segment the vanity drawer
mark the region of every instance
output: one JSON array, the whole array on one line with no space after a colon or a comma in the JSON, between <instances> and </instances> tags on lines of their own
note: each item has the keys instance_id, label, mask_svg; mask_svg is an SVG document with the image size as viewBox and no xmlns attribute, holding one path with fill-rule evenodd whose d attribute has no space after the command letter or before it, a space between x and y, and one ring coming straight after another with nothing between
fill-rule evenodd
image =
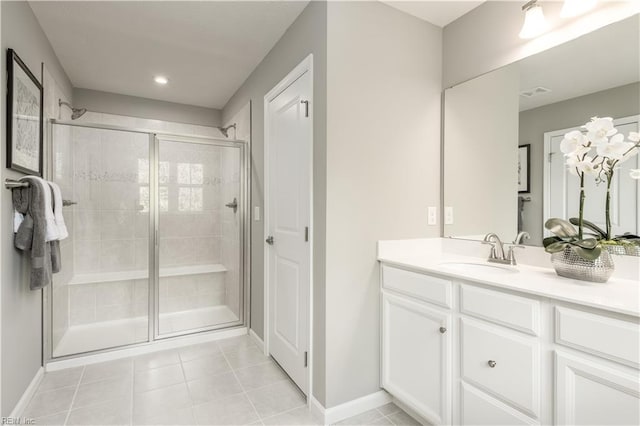
<instances>
[{"instance_id":1,"label":"vanity drawer","mask_svg":"<svg viewBox=\"0 0 640 426\"><path fill-rule=\"evenodd\" d=\"M516 410L468 384L463 382L461 385L461 411L461 425L492 425L490 426L505 425L513 426L520 425L535 425L539 423Z\"/></svg>"},{"instance_id":2,"label":"vanity drawer","mask_svg":"<svg viewBox=\"0 0 640 426\"><path fill-rule=\"evenodd\" d=\"M463 380L481 389L532 417L538 418L540 409L540 353L538 339L530 338L508 330L482 323L478 321L461 318L460 322L461 346L461 376Z\"/></svg>"},{"instance_id":3,"label":"vanity drawer","mask_svg":"<svg viewBox=\"0 0 640 426\"><path fill-rule=\"evenodd\" d=\"M512 328L531 335L538 336L540 329L540 303L536 300L475 286L467 285L461 285L460 290L460 312L470 315L505 326Z\"/></svg>"},{"instance_id":4,"label":"vanity drawer","mask_svg":"<svg viewBox=\"0 0 640 426\"><path fill-rule=\"evenodd\" d=\"M451 308L452 281L446 279L413 272L382 264L382 287L388 289L439 305L447 308Z\"/></svg>"},{"instance_id":5,"label":"vanity drawer","mask_svg":"<svg viewBox=\"0 0 640 426\"><path fill-rule=\"evenodd\" d=\"M556 343L571 347L576 349L638 368L640 364L640 328L637 322L627 321L564 307L555 307L555 315Z\"/></svg>"}]
</instances>

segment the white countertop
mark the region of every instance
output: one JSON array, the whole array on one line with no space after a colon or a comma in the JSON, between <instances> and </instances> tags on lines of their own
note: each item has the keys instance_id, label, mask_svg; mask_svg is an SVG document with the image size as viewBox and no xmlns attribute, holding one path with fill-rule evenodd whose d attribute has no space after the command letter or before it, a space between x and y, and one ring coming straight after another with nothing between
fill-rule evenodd
<instances>
[{"instance_id":1,"label":"white countertop","mask_svg":"<svg viewBox=\"0 0 640 426\"><path fill-rule=\"evenodd\" d=\"M640 317L640 279L625 279L614 276L605 284L593 283L564 278L557 276L549 261L549 267L538 266L542 257L539 252L540 248L532 247L516 253L516 259L520 254L523 259L531 258L533 264L520 264L516 266L502 266L512 271L495 268L480 268L471 266L468 271L463 267L453 267L445 265L452 262L482 264L486 263L486 257L476 255L489 250L476 243L479 248L476 252L470 242L456 242L450 239L435 238L397 241L379 241L378 246L378 260L384 263L475 282L491 286L513 290L530 294L633 316ZM529 250L528 254L522 255L525 250Z\"/></svg>"}]
</instances>

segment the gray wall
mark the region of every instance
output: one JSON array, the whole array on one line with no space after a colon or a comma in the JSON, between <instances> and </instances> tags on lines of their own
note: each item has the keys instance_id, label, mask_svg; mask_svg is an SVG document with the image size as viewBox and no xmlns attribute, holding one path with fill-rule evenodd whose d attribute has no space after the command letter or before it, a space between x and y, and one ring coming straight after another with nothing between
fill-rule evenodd
<instances>
[{"instance_id":1,"label":"gray wall","mask_svg":"<svg viewBox=\"0 0 640 426\"><path fill-rule=\"evenodd\" d=\"M439 226L427 226L428 206L438 206L440 198L440 121L442 32L440 28L378 2L328 2L327 81L327 139L326 324L327 408L379 391L380 348L379 271L377 257L377 240L433 237L439 236Z\"/></svg>"},{"instance_id":2,"label":"gray wall","mask_svg":"<svg viewBox=\"0 0 640 426\"><path fill-rule=\"evenodd\" d=\"M563 3L559 1L543 1L544 13L552 29L546 34L531 40L520 39L518 35L522 26L524 15L521 9L525 2L492 0L484 3L445 27L443 33L443 87L448 87L566 42L601 27L626 18L637 12L633 10L632 2L613 1L601 2L590 12L577 18L569 19L560 18L559 14Z\"/></svg>"},{"instance_id":3,"label":"gray wall","mask_svg":"<svg viewBox=\"0 0 640 426\"><path fill-rule=\"evenodd\" d=\"M321 403L325 403L324 335L325 294L324 281L325 260L326 138L326 83L327 3L313 0L305 9L225 106L222 121L226 122L250 100L252 104L251 148L252 186L251 190L252 206L259 206L263 212L264 152L264 96L309 54L313 54L314 70L314 149L314 221L313 225L314 249L314 351L312 355L314 364L313 394ZM264 222L262 213L260 221L251 220L251 329L262 338L264 334L264 261Z\"/></svg>"},{"instance_id":4,"label":"gray wall","mask_svg":"<svg viewBox=\"0 0 640 426\"><path fill-rule=\"evenodd\" d=\"M86 89L75 88L73 92L74 106L96 112L113 114L175 122L208 126L219 126L222 122L221 118L222 114L220 110L157 100Z\"/></svg>"},{"instance_id":5,"label":"gray wall","mask_svg":"<svg viewBox=\"0 0 640 426\"><path fill-rule=\"evenodd\" d=\"M42 346L41 319L41 291L30 291L28 287L29 274L27 260L13 247L12 214L11 193L2 186L0 192L1 208L0 212L1 264L1 359L1 415L8 416L13 409L41 365ZM0 5L1 9L1 65L2 75L6 77L6 48L13 48L37 77L41 75L41 61L45 64L67 98L71 98L72 86L56 57L52 48L26 1L12 2L2 1ZM6 156L6 118L3 112L0 116L0 170L1 180L8 178L17 178L22 175L5 168ZM6 84L2 83L0 99L4 106L6 95Z\"/></svg>"},{"instance_id":6,"label":"gray wall","mask_svg":"<svg viewBox=\"0 0 640 426\"><path fill-rule=\"evenodd\" d=\"M552 131L584 125L592 116L607 116L615 118L620 118L640 114L640 82L618 87L521 112L519 120L519 144L531 144L531 202L525 204L523 216L523 229L529 232L531 239L527 243L542 246L543 193L544 132Z\"/></svg>"}]
</instances>

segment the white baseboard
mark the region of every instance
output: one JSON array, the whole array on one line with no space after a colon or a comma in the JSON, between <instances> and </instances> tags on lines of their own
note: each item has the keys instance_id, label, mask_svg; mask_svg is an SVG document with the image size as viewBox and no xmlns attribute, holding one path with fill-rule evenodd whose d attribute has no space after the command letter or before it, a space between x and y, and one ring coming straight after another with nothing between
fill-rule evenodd
<instances>
[{"instance_id":1,"label":"white baseboard","mask_svg":"<svg viewBox=\"0 0 640 426\"><path fill-rule=\"evenodd\" d=\"M16 419L22 417L22 414L36 392L44 376L44 367L40 367L29 385L12 411L9 417Z\"/></svg>"},{"instance_id":2,"label":"white baseboard","mask_svg":"<svg viewBox=\"0 0 640 426\"><path fill-rule=\"evenodd\" d=\"M249 334L254 340L258 346L261 351L264 352L264 341L251 329L249 329Z\"/></svg>"},{"instance_id":3,"label":"white baseboard","mask_svg":"<svg viewBox=\"0 0 640 426\"><path fill-rule=\"evenodd\" d=\"M207 333L202 333L162 340L158 340L145 344L137 346L118 349L106 352L66 359L49 361L46 365L46 371L55 371L68 368L92 364L135 356L150 353L219 340L232 337L247 335L247 327L232 328L234 329L214 331Z\"/></svg>"},{"instance_id":4,"label":"white baseboard","mask_svg":"<svg viewBox=\"0 0 640 426\"><path fill-rule=\"evenodd\" d=\"M392 398L385 390L379 391L362 397L327 409L311 395L309 407L312 413L323 419L323 424L333 424L340 421L357 415L376 408L391 402Z\"/></svg>"}]
</instances>

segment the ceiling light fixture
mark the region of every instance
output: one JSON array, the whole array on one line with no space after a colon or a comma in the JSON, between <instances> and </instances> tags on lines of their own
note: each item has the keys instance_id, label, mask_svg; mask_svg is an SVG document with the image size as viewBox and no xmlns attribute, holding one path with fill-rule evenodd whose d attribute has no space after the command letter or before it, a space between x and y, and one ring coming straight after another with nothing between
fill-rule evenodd
<instances>
[{"instance_id":1,"label":"ceiling light fixture","mask_svg":"<svg viewBox=\"0 0 640 426\"><path fill-rule=\"evenodd\" d=\"M596 6L597 0L565 0L561 12L561 17L565 18L569 18L577 16L583 14L592 9Z\"/></svg>"},{"instance_id":2,"label":"ceiling light fixture","mask_svg":"<svg viewBox=\"0 0 640 426\"><path fill-rule=\"evenodd\" d=\"M158 84L162 85L166 85L168 83L168 79L166 77L158 75L154 77L154 81Z\"/></svg>"},{"instance_id":3,"label":"ceiling light fixture","mask_svg":"<svg viewBox=\"0 0 640 426\"><path fill-rule=\"evenodd\" d=\"M549 25L544 16L544 14L541 6L537 4L537 0L531 0L522 7L522 10L525 11L525 18L523 26L519 35L520 38L525 39L533 38L545 32L549 29Z\"/></svg>"}]
</instances>

